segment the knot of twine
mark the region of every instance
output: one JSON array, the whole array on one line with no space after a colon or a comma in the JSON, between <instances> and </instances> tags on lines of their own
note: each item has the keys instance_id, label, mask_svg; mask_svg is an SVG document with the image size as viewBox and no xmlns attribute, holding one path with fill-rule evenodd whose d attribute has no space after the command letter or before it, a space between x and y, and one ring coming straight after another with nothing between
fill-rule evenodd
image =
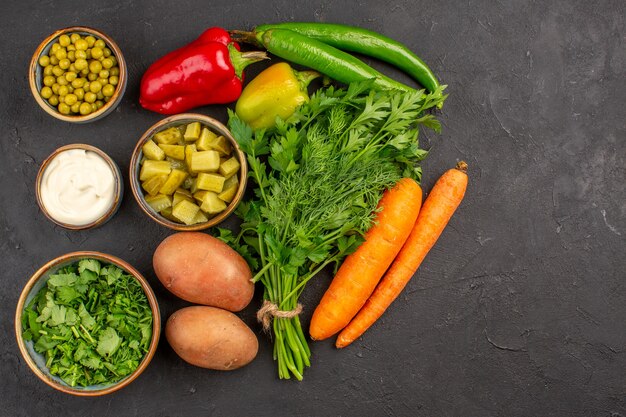
<instances>
[{"instance_id":1,"label":"knot of twine","mask_svg":"<svg viewBox=\"0 0 626 417\"><path fill-rule=\"evenodd\" d=\"M295 309L288 311L279 310L279 306L268 300L264 300L262 307L258 310L257 315L257 320L263 324L263 330L268 331L270 327L271 321L275 318L292 318L298 316L302 312L303 308L302 304L298 303Z\"/></svg>"}]
</instances>

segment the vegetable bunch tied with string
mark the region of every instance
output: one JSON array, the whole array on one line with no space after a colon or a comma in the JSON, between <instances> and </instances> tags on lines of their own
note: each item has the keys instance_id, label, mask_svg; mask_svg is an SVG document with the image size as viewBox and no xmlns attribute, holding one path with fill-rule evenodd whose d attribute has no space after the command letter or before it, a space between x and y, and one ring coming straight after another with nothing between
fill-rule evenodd
<instances>
[{"instance_id":1,"label":"vegetable bunch tied with string","mask_svg":"<svg viewBox=\"0 0 626 417\"><path fill-rule=\"evenodd\" d=\"M277 361L279 377L302 379L305 367L310 366L311 355L298 315L303 310L298 300L307 282L328 265L339 263L359 246L366 231L372 226L377 204L384 190L390 188L404 176L420 180L421 170L419 163L427 154L418 145L419 126L425 126L438 131L440 124L427 110L441 104L445 97L440 88L428 94L423 91L373 91L371 82L351 83L347 89L328 88L319 90L287 121L279 121L275 129L255 131L230 112L229 127L245 153L250 167L250 176L255 184L254 197L239 206L238 213L242 220L241 231L237 237L227 230L220 230L221 238L241 253L256 272L254 282L261 282L264 288L264 304L258 314L267 331L271 327L274 338L273 357Z\"/></svg>"}]
</instances>

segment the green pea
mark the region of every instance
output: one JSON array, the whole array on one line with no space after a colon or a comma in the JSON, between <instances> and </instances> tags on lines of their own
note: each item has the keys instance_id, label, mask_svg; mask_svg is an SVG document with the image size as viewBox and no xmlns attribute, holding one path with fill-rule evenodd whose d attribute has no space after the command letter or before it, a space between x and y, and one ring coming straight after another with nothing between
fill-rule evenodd
<instances>
[{"instance_id":1,"label":"green pea","mask_svg":"<svg viewBox=\"0 0 626 417\"><path fill-rule=\"evenodd\" d=\"M81 39L81 37L80 35L76 33L72 33L70 36L70 39L73 44L75 44L78 39Z\"/></svg>"},{"instance_id":2,"label":"green pea","mask_svg":"<svg viewBox=\"0 0 626 417\"><path fill-rule=\"evenodd\" d=\"M84 102L81 105L80 103L79 111L81 115L86 115L91 113L92 111L92 109L91 104Z\"/></svg>"},{"instance_id":3,"label":"green pea","mask_svg":"<svg viewBox=\"0 0 626 417\"><path fill-rule=\"evenodd\" d=\"M81 38L81 39L76 40L75 45L76 49L79 50L86 51L89 47L88 42L84 39Z\"/></svg>"},{"instance_id":4,"label":"green pea","mask_svg":"<svg viewBox=\"0 0 626 417\"><path fill-rule=\"evenodd\" d=\"M41 55L38 61L38 62L40 66L45 67L49 65L50 63L50 57L46 55Z\"/></svg>"},{"instance_id":5,"label":"green pea","mask_svg":"<svg viewBox=\"0 0 626 417\"><path fill-rule=\"evenodd\" d=\"M79 102L77 102L70 106L72 114L73 113L79 113L80 105L82 104Z\"/></svg>"},{"instance_id":6,"label":"green pea","mask_svg":"<svg viewBox=\"0 0 626 417\"><path fill-rule=\"evenodd\" d=\"M92 83L91 81L89 88L92 93L97 93L101 90L102 86L100 82L98 81L93 81Z\"/></svg>"},{"instance_id":7,"label":"green pea","mask_svg":"<svg viewBox=\"0 0 626 417\"><path fill-rule=\"evenodd\" d=\"M75 88L80 88L84 85L85 81L83 78L76 78L76 77L71 81L71 85Z\"/></svg>"},{"instance_id":8,"label":"green pea","mask_svg":"<svg viewBox=\"0 0 626 417\"><path fill-rule=\"evenodd\" d=\"M52 74L57 77L62 75L64 72L65 71L58 66L54 66L52 70Z\"/></svg>"},{"instance_id":9,"label":"green pea","mask_svg":"<svg viewBox=\"0 0 626 417\"><path fill-rule=\"evenodd\" d=\"M48 99L48 103L53 106L56 107L59 103L59 101L58 96L54 95Z\"/></svg>"},{"instance_id":10,"label":"green pea","mask_svg":"<svg viewBox=\"0 0 626 417\"><path fill-rule=\"evenodd\" d=\"M96 103L94 102L95 103L91 103L92 111L93 112L99 111L97 110L99 109Z\"/></svg>"},{"instance_id":11,"label":"green pea","mask_svg":"<svg viewBox=\"0 0 626 417\"><path fill-rule=\"evenodd\" d=\"M115 91L115 87L109 83L102 88L102 92L105 97L112 97Z\"/></svg>"},{"instance_id":12,"label":"green pea","mask_svg":"<svg viewBox=\"0 0 626 417\"><path fill-rule=\"evenodd\" d=\"M72 62L76 61L75 60L75 51L68 51L67 54L67 59Z\"/></svg>"},{"instance_id":13,"label":"green pea","mask_svg":"<svg viewBox=\"0 0 626 417\"><path fill-rule=\"evenodd\" d=\"M64 34L60 36L58 41L61 46L64 47L70 45L71 41L70 37L68 35Z\"/></svg>"},{"instance_id":14,"label":"green pea","mask_svg":"<svg viewBox=\"0 0 626 417\"><path fill-rule=\"evenodd\" d=\"M60 85L56 83L54 83L51 87L52 90L55 95L57 95L59 91Z\"/></svg>"},{"instance_id":15,"label":"green pea","mask_svg":"<svg viewBox=\"0 0 626 417\"><path fill-rule=\"evenodd\" d=\"M67 58L67 50L66 52L65 48L59 48L55 53L55 57L60 61Z\"/></svg>"},{"instance_id":16,"label":"green pea","mask_svg":"<svg viewBox=\"0 0 626 417\"><path fill-rule=\"evenodd\" d=\"M99 61L91 60L89 64L89 69L91 73L98 74L102 69L102 65Z\"/></svg>"},{"instance_id":17,"label":"green pea","mask_svg":"<svg viewBox=\"0 0 626 417\"><path fill-rule=\"evenodd\" d=\"M100 82L100 83L103 87L108 84L108 79L102 78L98 78L97 81Z\"/></svg>"},{"instance_id":18,"label":"green pea","mask_svg":"<svg viewBox=\"0 0 626 417\"><path fill-rule=\"evenodd\" d=\"M104 56L106 57L110 57L112 53L110 49L108 48L104 48L103 51Z\"/></svg>"},{"instance_id":19,"label":"green pea","mask_svg":"<svg viewBox=\"0 0 626 417\"><path fill-rule=\"evenodd\" d=\"M70 60L66 58L59 61L59 66L60 68L65 70L68 69L71 64Z\"/></svg>"},{"instance_id":20,"label":"green pea","mask_svg":"<svg viewBox=\"0 0 626 417\"><path fill-rule=\"evenodd\" d=\"M114 57L116 56L110 56L109 59L111 59L113 63L114 66L117 65L118 62L116 58Z\"/></svg>"},{"instance_id":21,"label":"green pea","mask_svg":"<svg viewBox=\"0 0 626 417\"><path fill-rule=\"evenodd\" d=\"M85 92L83 88L76 88L73 93L74 93L79 101L82 101L84 98Z\"/></svg>"},{"instance_id":22,"label":"green pea","mask_svg":"<svg viewBox=\"0 0 626 417\"><path fill-rule=\"evenodd\" d=\"M69 93L69 88L65 85L60 85L59 89L58 90L58 94L61 98Z\"/></svg>"},{"instance_id":23,"label":"green pea","mask_svg":"<svg viewBox=\"0 0 626 417\"><path fill-rule=\"evenodd\" d=\"M92 58L91 54L91 50L87 50L86 53L86 58L87 60L91 60Z\"/></svg>"},{"instance_id":24,"label":"green pea","mask_svg":"<svg viewBox=\"0 0 626 417\"><path fill-rule=\"evenodd\" d=\"M86 92L84 96L84 100L88 103L94 103L97 99L97 97L95 93L90 92Z\"/></svg>"},{"instance_id":25,"label":"green pea","mask_svg":"<svg viewBox=\"0 0 626 417\"><path fill-rule=\"evenodd\" d=\"M81 71L87 68L88 68L88 63L86 59L79 58L81 59L76 59L76 60L74 64L77 70Z\"/></svg>"},{"instance_id":26,"label":"green pea","mask_svg":"<svg viewBox=\"0 0 626 417\"><path fill-rule=\"evenodd\" d=\"M104 101L106 102L104 103L107 103L113 98L111 97L105 97Z\"/></svg>"},{"instance_id":27,"label":"green pea","mask_svg":"<svg viewBox=\"0 0 626 417\"><path fill-rule=\"evenodd\" d=\"M68 87L68 91L69 93L73 93L74 89L71 85L66 86Z\"/></svg>"},{"instance_id":28,"label":"green pea","mask_svg":"<svg viewBox=\"0 0 626 417\"><path fill-rule=\"evenodd\" d=\"M51 54L54 54L57 50L61 48L61 46L56 42L52 44L50 51Z\"/></svg>"},{"instance_id":29,"label":"green pea","mask_svg":"<svg viewBox=\"0 0 626 417\"><path fill-rule=\"evenodd\" d=\"M108 70L104 69L98 73L98 77L108 79L109 75L110 77L110 72Z\"/></svg>"},{"instance_id":30,"label":"green pea","mask_svg":"<svg viewBox=\"0 0 626 417\"><path fill-rule=\"evenodd\" d=\"M102 49L106 47L106 46L105 42L101 39L98 39L94 44L94 46Z\"/></svg>"},{"instance_id":31,"label":"green pea","mask_svg":"<svg viewBox=\"0 0 626 417\"><path fill-rule=\"evenodd\" d=\"M87 55L87 53L83 50L77 50L75 53L76 60L77 59L86 59Z\"/></svg>"},{"instance_id":32,"label":"green pea","mask_svg":"<svg viewBox=\"0 0 626 417\"><path fill-rule=\"evenodd\" d=\"M65 76L66 80L71 83L73 81L76 79L77 79L77 74L74 72L68 72L70 71L66 72L64 76Z\"/></svg>"},{"instance_id":33,"label":"green pea","mask_svg":"<svg viewBox=\"0 0 626 417\"><path fill-rule=\"evenodd\" d=\"M69 83L65 77L64 75L57 77L56 82L61 86L67 86Z\"/></svg>"},{"instance_id":34,"label":"green pea","mask_svg":"<svg viewBox=\"0 0 626 417\"><path fill-rule=\"evenodd\" d=\"M110 69L110 75L113 76L119 76L120 70L119 72L119 67L114 67Z\"/></svg>"},{"instance_id":35,"label":"green pea","mask_svg":"<svg viewBox=\"0 0 626 417\"><path fill-rule=\"evenodd\" d=\"M51 96L52 98L53 93L52 89L48 86L44 86L41 90L40 95L45 99L49 99Z\"/></svg>"},{"instance_id":36,"label":"green pea","mask_svg":"<svg viewBox=\"0 0 626 417\"><path fill-rule=\"evenodd\" d=\"M59 112L62 114L67 115L69 114L71 110L69 106L70 105L68 105L64 103L59 103L58 108Z\"/></svg>"},{"instance_id":37,"label":"green pea","mask_svg":"<svg viewBox=\"0 0 626 417\"><path fill-rule=\"evenodd\" d=\"M111 69L113 66L114 65L112 60L110 59L112 58L104 58L101 63L102 63L102 66L106 69Z\"/></svg>"},{"instance_id":38,"label":"green pea","mask_svg":"<svg viewBox=\"0 0 626 417\"><path fill-rule=\"evenodd\" d=\"M87 41L89 48L93 47L96 41L95 37L94 37L90 35L85 38L86 42Z\"/></svg>"},{"instance_id":39,"label":"green pea","mask_svg":"<svg viewBox=\"0 0 626 417\"><path fill-rule=\"evenodd\" d=\"M102 108L104 106L104 102L101 100L97 100L95 104L96 104L97 108L98 109Z\"/></svg>"},{"instance_id":40,"label":"green pea","mask_svg":"<svg viewBox=\"0 0 626 417\"><path fill-rule=\"evenodd\" d=\"M67 46L66 49L68 51L68 55L70 51L76 51L76 47L72 44L71 44Z\"/></svg>"},{"instance_id":41,"label":"green pea","mask_svg":"<svg viewBox=\"0 0 626 417\"><path fill-rule=\"evenodd\" d=\"M104 99L104 95L103 95L102 91L98 91L100 92L97 92L96 97L97 95L97 100L102 100Z\"/></svg>"},{"instance_id":42,"label":"green pea","mask_svg":"<svg viewBox=\"0 0 626 417\"><path fill-rule=\"evenodd\" d=\"M97 74L91 73L90 72L87 76L87 77L89 81L93 81L97 80Z\"/></svg>"},{"instance_id":43,"label":"green pea","mask_svg":"<svg viewBox=\"0 0 626 417\"><path fill-rule=\"evenodd\" d=\"M78 73L78 72L74 64L72 63L68 69L71 73L72 72Z\"/></svg>"},{"instance_id":44,"label":"green pea","mask_svg":"<svg viewBox=\"0 0 626 417\"><path fill-rule=\"evenodd\" d=\"M44 77L45 76L52 75L52 73L53 65L47 65L43 70Z\"/></svg>"},{"instance_id":45,"label":"green pea","mask_svg":"<svg viewBox=\"0 0 626 417\"><path fill-rule=\"evenodd\" d=\"M93 59L98 59L102 57L103 55L103 51L101 48L95 47L91 49L91 54Z\"/></svg>"},{"instance_id":46,"label":"green pea","mask_svg":"<svg viewBox=\"0 0 626 417\"><path fill-rule=\"evenodd\" d=\"M57 56L52 55L50 58L50 64L53 65L58 65L59 61L60 60L55 57Z\"/></svg>"},{"instance_id":47,"label":"green pea","mask_svg":"<svg viewBox=\"0 0 626 417\"><path fill-rule=\"evenodd\" d=\"M78 100L77 96L71 93L65 96L64 101L67 105L71 106L77 102Z\"/></svg>"},{"instance_id":48,"label":"green pea","mask_svg":"<svg viewBox=\"0 0 626 417\"><path fill-rule=\"evenodd\" d=\"M109 78L109 84L114 85L114 86L118 85L119 81L119 77L115 75Z\"/></svg>"},{"instance_id":49,"label":"green pea","mask_svg":"<svg viewBox=\"0 0 626 417\"><path fill-rule=\"evenodd\" d=\"M55 82L56 81L55 77L51 76L45 76L43 79L43 84L46 86L52 86Z\"/></svg>"},{"instance_id":50,"label":"green pea","mask_svg":"<svg viewBox=\"0 0 626 417\"><path fill-rule=\"evenodd\" d=\"M90 69L86 68L82 70L81 69L81 74L84 78L85 77L89 74L89 70Z\"/></svg>"}]
</instances>

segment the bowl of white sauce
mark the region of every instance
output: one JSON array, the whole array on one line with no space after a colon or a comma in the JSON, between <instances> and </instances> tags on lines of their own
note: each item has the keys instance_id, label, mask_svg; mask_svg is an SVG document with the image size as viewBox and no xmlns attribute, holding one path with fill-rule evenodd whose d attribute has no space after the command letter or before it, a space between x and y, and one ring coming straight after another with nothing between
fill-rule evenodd
<instances>
[{"instance_id":1,"label":"bowl of white sauce","mask_svg":"<svg viewBox=\"0 0 626 417\"><path fill-rule=\"evenodd\" d=\"M110 219L117 211L121 203L123 192L123 185L121 173L115 162L105 153L99 149L85 144L70 144L57 149L43 162L37 176L36 192L38 205L46 217L58 225L71 230L80 230L98 227Z\"/></svg>"}]
</instances>

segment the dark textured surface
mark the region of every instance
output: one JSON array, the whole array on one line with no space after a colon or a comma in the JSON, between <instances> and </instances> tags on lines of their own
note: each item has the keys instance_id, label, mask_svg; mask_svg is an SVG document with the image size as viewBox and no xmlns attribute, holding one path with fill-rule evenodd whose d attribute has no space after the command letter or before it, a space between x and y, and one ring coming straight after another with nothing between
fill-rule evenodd
<instances>
[{"instance_id":1,"label":"dark textured surface","mask_svg":"<svg viewBox=\"0 0 626 417\"><path fill-rule=\"evenodd\" d=\"M0 302L0 416L352 416L626 416L626 92L625 1L405 1L379 2L261 1L152 1L120 3L36 1L15 2L2 8L0 121L2 125L0 145L0 219L2 264ZM171 233L145 217L127 190L119 215L101 229L72 233L53 226L36 208L33 185L40 162L59 145L83 141L107 151L126 173L136 139L161 116L143 110L137 105L139 76L154 59L196 37L206 27L248 28L255 24L285 20L338 22L364 26L403 41L423 57L447 85L451 95L442 113L443 135L428 135L432 151L424 167L424 187L427 191L442 172L461 158L470 163L470 189L456 216L401 297L365 337L343 351L334 350L330 341L312 345L314 364L301 383L277 380L269 343L252 319L258 297L242 316L261 337L257 361L234 373L219 373L191 367L178 358L163 339L148 370L125 390L96 400L73 398L49 389L32 374L19 355L13 334L14 310L21 288L36 268L53 257L79 249L97 250L120 256L141 270L155 287L164 319L185 303L172 297L157 281L151 269L151 255L160 240ZM27 64L38 43L55 29L78 24L99 28L117 40L130 66L129 87L120 108L105 119L82 127L53 120L38 108L27 87ZM306 323L330 276L325 275L309 286L304 297ZM210 106L199 111L225 120L225 109ZM383 66L378 67L403 80L407 79Z\"/></svg>"}]
</instances>

